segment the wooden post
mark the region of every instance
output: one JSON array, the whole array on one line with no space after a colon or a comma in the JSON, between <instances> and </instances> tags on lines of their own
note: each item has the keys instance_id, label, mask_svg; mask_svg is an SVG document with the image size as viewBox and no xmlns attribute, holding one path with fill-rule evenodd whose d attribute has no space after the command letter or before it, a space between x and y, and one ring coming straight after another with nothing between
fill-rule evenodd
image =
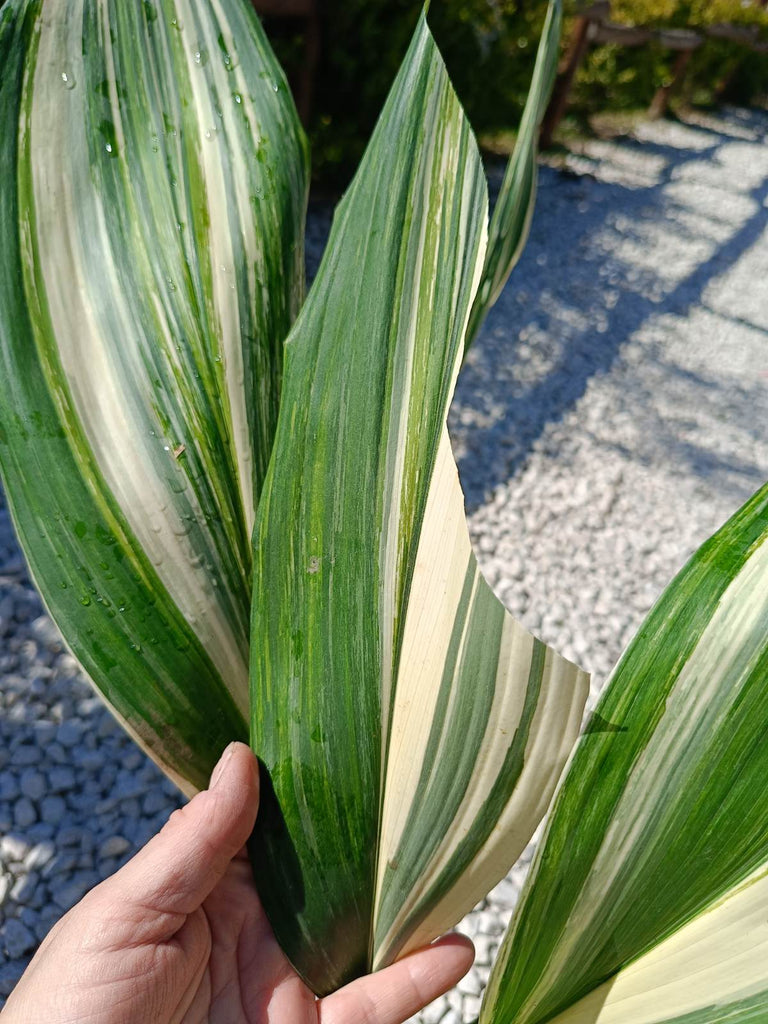
<instances>
[{"instance_id":1,"label":"wooden post","mask_svg":"<svg viewBox=\"0 0 768 1024\"><path fill-rule=\"evenodd\" d=\"M589 31L591 19L583 15L577 18L563 64L554 85L552 94L543 119L540 131L540 145L544 150L551 145L554 132L566 109L570 91L576 72L583 60L589 45Z\"/></svg>"},{"instance_id":2,"label":"wooden post","mask_svg":"<svg viewBox=\"0 0 768 1024\"><path fill-rule=\"evenodd\" d=\"M577 15L566 53L558 69L558 74L549 103L542 120L539 140L541 148L548 148L551 144L553 134L565 111L574 77L588 50L593 23L599 23L610 15L610 0L597 0Z\"/></svg>"},{"instance_id":3,"label":"wooden post","mask_svg":"<svg viewBox=\"0 0 768 1024\"><path fill-rule=\"evenodd\" d=\"M689 50L679 52L673 65L671 78L668 84L659 87L652 100L648 110L648 118L653 119L659 119L663 117L667 110L670 98L679 88L685 76L693 51Z\"/></svg>"}]
</instances>

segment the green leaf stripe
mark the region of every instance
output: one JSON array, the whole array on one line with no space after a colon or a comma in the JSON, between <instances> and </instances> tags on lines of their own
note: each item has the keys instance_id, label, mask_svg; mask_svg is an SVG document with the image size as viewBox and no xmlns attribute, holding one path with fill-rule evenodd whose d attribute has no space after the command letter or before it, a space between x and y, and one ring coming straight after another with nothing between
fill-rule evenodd
<instances>
[{"instance_id":1,"label":"green leaf stripe","mask_svg":"<svg viewBox=\"0 0 768 1024\"><path fill-rule=\"evenodd\" d=\"M490 223L488 247L482 277L471 313L466 338L466 348L472 344L490 308L497 300L512 270L519 260L529 233L537 188L537 163L539 131L555 78L558 60L562 21L562 0L550 0L537 54L535 67L514 150L507 166Z\"/></svg>"},{"instance_id":2,"label":"green leaf stripe","mask_svg":"<svg viewBox=\"0 0 768 1024\"><path fill-rule=\"evenodd\" d=\"M274 453L256 520L252 634L264 639L252 649L252 745L264 760L267 801L251 845L261 896L282 946L316 992L327 992L451 925L504 874L541 819L576 734L586 693L586 675L543 647L507 616L482 579L473 559L445 419L462 355L466 324L484 259L487 201L479 155L423 17L357 175L337 212L324 261L286 346L285 377Z\"/></svg>"},{"instance_id":3,"label":"green leaf stripe","mask_svg":"<svg viewBox=\"0 0 768 1024\"><path fill-rule=\"evenodd\" d=\"M701 548L662 596L622 659L595 715L599 727L585 731L558 797L520 907L489 985L481 1020L537 1024L562 1015L558 1020L668 1021L661 995L655 1004L660 1016L572 1016L568 1008L603 985L621 992L623 970L635 981L643 971L643 955L653 959L646 973L650 988L654 983L653 967L666 940L677 950L688 927L714 945L722 913L712 909L754 872L765 873L768 849L768 641L768 485ZM741 1010L721 1010L721 992L695 967L696 948L691 947L689 963L680 953L677 975L686 981L691 1020L741 1020ZM746 1014L766 985L763 929L761 953L743 977ZM757 893L757 884L737 905L748 910ZM726 961L732 952L721 935L720 953ZM736 985L733 1005L742 1002ZM766 899L764 878L759 899Z\"/></svg>"},{"instance_id":4,"label":"green leaf stripe","mask_svg":"<svg viewBox=\"0 0 768 1024\"><path fill-rule=\"evenodd\" d=\"M245 732L251 571L250 528L271 448L282 368L282 343L303 295L301 231L306 189L306 148L283 77L251 9L233 0L123 4L112 0L30 0L8 4L3 13L2 124L16 126L4 148L0 209L7 249L0 277L0 357L7 383L0 398L0 464L17 530L43 598L69 644L113 708L152 755L188 789L203 785L222 745Z\"/></svg>"}]
</instances>

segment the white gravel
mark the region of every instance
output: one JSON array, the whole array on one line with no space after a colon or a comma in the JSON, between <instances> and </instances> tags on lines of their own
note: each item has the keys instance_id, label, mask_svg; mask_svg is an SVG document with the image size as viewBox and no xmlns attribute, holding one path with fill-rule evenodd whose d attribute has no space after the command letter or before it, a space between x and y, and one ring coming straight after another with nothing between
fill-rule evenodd
<instances>
[{"instance_id":1,"label":"white gravel","mask_svg":"<svg viewBox=\"0 0 768 1024\"><path fill-rule=\"evenodd\" d=\"M593 697L656 597L684 559L768 477L768 306L763 286L767 276L768 114L729 109L687 124L660 122L640 125L634 139L588 143L567 159L564 172L543 167L536 217L524 257L468 358L451 414L451 431L467 497L472 535L484 570L498 593L526 626L594 673ZM0 508L0 1006L50 926L96 882L110 874L160 827L181 798L107 714L67 653L29 582L5 510ZM413 1019L429 1024L461 1024L475 1019L488 973L532 853L530 846L522 860L460 927L477 942L477 965L456 990ZM309 257L315 262L328 228L328 208L312 207Z\"/></svg>"}]
</instances>

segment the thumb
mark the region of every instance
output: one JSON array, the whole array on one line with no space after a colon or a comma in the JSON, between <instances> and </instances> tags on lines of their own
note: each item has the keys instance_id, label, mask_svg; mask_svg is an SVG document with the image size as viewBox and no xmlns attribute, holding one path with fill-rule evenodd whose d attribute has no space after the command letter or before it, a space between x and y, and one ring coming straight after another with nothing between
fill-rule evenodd
<instances>
[{"instance_id":1,"label":"thumb","mask_svg":"<svg viewBox=\"0 0 768 1024\"><path fill-rule=\"evenodd\" d=\"M125 906L133 905L157 914L188 915L200 906L223 876L229 864L245 843L253 829L258 808L259 790L258 760L244 743L233 742L224 751L212 774L209 788L199 793L184 807L174 812L162 830L129 862L111 878L112 897Z\"/></svg>"}]
</instances>

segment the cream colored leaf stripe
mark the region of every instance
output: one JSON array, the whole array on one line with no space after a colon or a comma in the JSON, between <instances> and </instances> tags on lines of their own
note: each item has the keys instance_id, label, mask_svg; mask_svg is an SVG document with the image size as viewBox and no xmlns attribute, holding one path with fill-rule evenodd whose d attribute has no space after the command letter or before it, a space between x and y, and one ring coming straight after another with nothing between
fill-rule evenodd
<instances>
[{"instance_id":1,"label":"cream colored leaf stripe","mask_svg":"<svg viewBox=\"0 0 768 1024\"><path fill-rule=\"evenodd\" d=\"M521 853L547 808L564 763L578 735L588 678L522 628L503 608L481 576L469 542L461 490L445 426L430 487L408 605L386 769L377 883L373 965L377 967L447 931L495 885Z\"/></svg>"},{"instance_id":2,"label":"cream colored leaf stripe","mask_svg":"<svg viewBox=\"0 0 768 1024\"><path fill-rule=\"evenodd\" d=\"M232 0L120 3L114 0L42 0L7 4L2 14L4 163L0 197L9 250L4 264L0 324L4 381L0 407L0 465L18 532L42 595L67 640L109 702L161 764L194 786L203 783L221 745L242 732L247 710L247 664L251 574L250 529L274 434L282 366L282 343L302 298L301 237L306 190L306 149L285 82L254 15L247 6Z\"/></svg>"},{"instance_id":3,"label":"cream colored leaf stripe","mask_svg":"<svg viewBox=\"0 0 768 1024\"><path fill-rule=\"evenodd\" d=\"M577 731L586 692L586 676L535 640L508 617L480 576L471 551L445 420L462 354L467 320L484 262L487 198L478 152L423 18L355 180L337 212L322 267L287 344L283 395L273 458L257 516L252 634L265 639L252 650L252 704L254 709L251 741L265 762L265 794L253 846L261 896L282 946L316 992L326 992L449 926L504 874L542 816Z\"/></svg>"},{"instance_id":4,"label":"cream colored leaf stripe","mask_svg":"<svg viewBox=\"0 0 768 1024\"><path fill-rule=\"evenodd\" d=\"M632 965L628 978L654 977L641 972L640 963L657 963L655 948L681 949L684 938L724 919L713 907L765 865L768 854L768 604L768 485L756 494L693 558L663 595L627 651L576 752L555 806L522 903L491 979L481 1020L537 1024L551 1019ZM706 1016L710 992L712 1006L719 1005L722 990L702 976L694 981L701 1002L690 1021L742 1019L736 1009L731 1016ZM768 985L768 959L753 968L749 985Z\"/></svg>"},{"instance_id":5,"label":"cream colored leaf stripe","mask_svg":"<svg viewBox=\"0 0 768 1024\"><path fill-rule=\"evenodd\" d=\"M722 1024L744 1024L768 1020L768 867L766 863L712 906L554 1020L552 1024Z\"/></svg>"}]
</instances>

